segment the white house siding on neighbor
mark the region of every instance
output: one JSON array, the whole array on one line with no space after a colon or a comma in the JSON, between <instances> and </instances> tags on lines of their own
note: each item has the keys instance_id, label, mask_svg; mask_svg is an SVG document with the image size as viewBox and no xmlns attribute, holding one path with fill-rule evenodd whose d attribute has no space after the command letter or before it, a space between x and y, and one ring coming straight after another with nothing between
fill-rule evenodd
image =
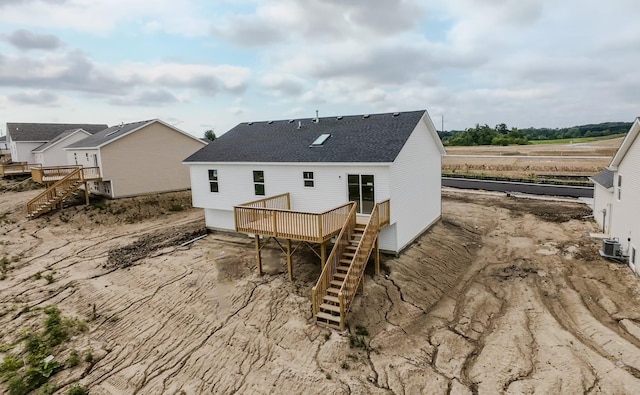
<instances>
[{"instance_id":1,"label":"white house siding on neighbor","mask_svg":"<svg viewBox=\"0 0 640 395\"><path fill-rule=\"evenodd\" d=\"M34 156L32 150L47 142L46 141L34 142L21 142L11 141L10 145L12 160L14 162L20 162L37 163Z\"/></svg>"},{"instance_id":2,"label":"white house siding on neighbor","mask_svg":"<svg viewBox=\"0 0 640 395\"><path fill-rule=\"evenodd\" d=\"M250 201L289 192L291 197L291 210L319 213L347 203L348 197L347 174L374 175L374 200L378 202L390 198L389 164L385 163L368 164L338 163L308 163L264 164L219 162L206 164L190 163L193 203L195 207L204 208L207 227L215 229L235 230L235 223L232 207ZM253 170L264 171L265 196L255 196L253 177ZM396 252L395 236L388 231L383 231L380 237L381 248ZM208 170L217 170L219 192L210 192L208 176ZM303 172L314 172L314 187L304 186ZM392 202L391 213L395 208Z\"/></svg>"},{"instance_id":3,"label":"white house siding on neighbor","mask_svg":"<svg viewBox=\"0 0 640 395\"><path fill-rule=\"evenodd\" d=\"M39 163L43 166L62 166L69 165L67 151L63 150L66 146L77 142L91 135L85 132L76 132L48 147L42 151L35 151L33 152L35 163Z\"/></svg>"},{"instance_id":4,"label":"white house siding on neighbor","mask_svg":"<svg viewBox=\"0 0 640 395\"><path fill-rule=\"evenodd\" d=\"M100 153L100 149L69 149L65 150L67 159L66 165L81 165L84 167L98 167L102 168L102 162ZM89 191L94 194L112 198L112 190L110 181L103 178L103 181L99 182L92 182L88 183Z\"/></svg>"},{"instance_id":5,"label":"white house siding on neighbor","mask_svg":"<svg viewBox=\"0 0 640 395\"><path fill-rule=\"evenodd\" d=\"M635 265L631 261L631 257L629 263L633 270L637 272L640 270L638 266L640 262L639 252L640 246L640 138L638 134L619 164L615 173L614 182L614 204L611 228L611 235L618 238L621 244L622 252L631 256L634 249L636 252L635 261ZM622 186L619 185L620 176L622 179Z\"/></svg>"},{"instance_id":6,"label":"white house siding on neighbor","mask_svg":"<svg viewBox=\"0 0 640 395\"><path fill-rule=\"evenodd\" d=\"M391 227L396 229L398 250L401 250L421 234L432 224L440 218L441 212L441 152L433 141L429 126L435 133L435 129L427 117L423 117L391 166ZM412 186L410 194L400 186ZM395 222L402 225L396 227Z\"/></svg>"},{"instance_id":7,"label":"white house siding on neighbor","mask_svg":"<svg viewBox=\"0 0 640 395\"><path fill-rule=\"evenodd\" d=\"M593 208L594 218L600 229L603 233L608 234L610 233L612 213L613 209L613 197L614 199L613 191L606 188L594 182L594 206Z\"/></svg>"}]
</instances>

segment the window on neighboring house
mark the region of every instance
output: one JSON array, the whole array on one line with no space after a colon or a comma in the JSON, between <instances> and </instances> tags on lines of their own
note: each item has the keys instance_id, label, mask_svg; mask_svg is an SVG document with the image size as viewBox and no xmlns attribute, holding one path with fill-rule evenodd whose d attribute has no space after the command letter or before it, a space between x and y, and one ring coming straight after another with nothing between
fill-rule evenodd
<instances>
[{"instance_id":1,"label":"window on neighboring house","mask_svg":"<svg viewBox=\"0 0 640 395\"><path fill-rule=\"evenodd\" d=\"M219 191L218 186L218 174L216 169L209 169L208 171L208 175L210 187L210 192L217 192Z\"/></svg>"},{"instance_id":2,"label":"window on neighboring house","mask_svg":"<svg viewBox=\"0 0 640 395\"><path fill-rule=\"evenodd\" d=\"M264 172L262 171L253 171L253 176L255 195L265 196L265 193L264 176Z\"/></svg>"},{"instance_id":3,"label":"window on neighboring house","mask_svg":"<svg viewBox=\"0 0 640 395\"><path fill-rule=\"evenodd\" d=\"M75 165L78 165L77 153L74 153L74 157Z\"/></svg>"},{"instance_id":4,"label":"window on neighboring house","mask_svg":"<svg viewBox=\"0 0 640 395\"><path fill-rule=\"evenodd\" d=\"M86 157L86 160L88 163L89 159L89 154L87 153L85 153Z\"/></svg>"},{"instance_id":5,"label":"window on neighboring house","mask_svg":"<svg viewBox=\"0 0 640 395\"><path fill-rule=\"evenodd\" d=\"M303 176L304 184L305 187L314 187L314 173L312 172L303 172Z\"/></svg>"},{"instance_id":6,"label":"window on neighboring house","mask_svg":"<svg viewBox=\"0 0 640 395\"><path fill-rule=\"evenodd\" d=\"M617 190L618 194L617 199L620 200L621 200L621 196L622 180L622 176L620 175L618 175L618 186Z\"/></svg>"}]
</instances>

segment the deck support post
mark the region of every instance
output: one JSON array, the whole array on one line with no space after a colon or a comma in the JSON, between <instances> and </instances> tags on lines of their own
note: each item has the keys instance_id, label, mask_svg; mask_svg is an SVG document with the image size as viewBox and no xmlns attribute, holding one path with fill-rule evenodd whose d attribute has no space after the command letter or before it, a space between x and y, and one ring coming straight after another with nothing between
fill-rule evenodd
<instances>
[{"instance_id":1,"label":"deck support post","mask_svg":"<svg viewBox=\"0 0 640 395\"><path fill-rule=\"evenodd\" d=\"M375 270L375 275L379 275L380 271L380 260L379 243L379 239L380 238L376 237L374 250Z\"/></svg>"},{"instance_id":2,"label":"deck support post","mask_svg":"<svg viewBox=\"0 0 640 395\"><path fill-rule=\"evenodd\" d=\"M359 283L357 291L358 292L361 294L365 293L364 292L364 277L365 279L364 273Z\"/></svg>"},{"instance_id":3,"label":"deck support post","mask_svg":"<svg viewBox=\"0 0 640 395\"><path fill-rule=\"evenodd\" d=\"M321 251L321 267L324 268L324 264L325 266L327 260L327 256L326 241L325 241L323 242L322 242L320 247Z\"/></svg>"},{"instance_id":4,"label":"deck support post","mask_svg":"<svg viewBox=\"0 0 640 395\"><path fill-rule=\"evenodd\" d=\"M84 185L85 193L85 197L86 205L88 206L90 203L88 187L88 184L85 180Z\"/></svg>"},{"instance_id":5,"label":"deck support post","mask_svg":"<svg viewBox=\"0 0 640 395\"><path fill-rule=\"evenodd\" d=\"M293 282L293 277L292 258L291 243L291 239L287 239L286 242L287 265L289 280Z\"/></svg>"},{"instance_id":6,"label":"deck support post","mask_svg":"<svg viewBox=\"0 0 640 395\"><path fill-rule=\"evenodd\" d=\"M261 253L260 240L260 236L257 234L255 234L255 246L256 252L257 266L259 275L263 275L262 266Z\"/></svg>"}]
</instances>

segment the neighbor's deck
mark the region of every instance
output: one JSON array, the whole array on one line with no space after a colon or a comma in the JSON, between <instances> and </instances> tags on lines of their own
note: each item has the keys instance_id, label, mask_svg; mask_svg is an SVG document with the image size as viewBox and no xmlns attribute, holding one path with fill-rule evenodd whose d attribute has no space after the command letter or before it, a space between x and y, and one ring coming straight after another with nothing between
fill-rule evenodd
<instances>
[{"instance_id":1,"label":"neighbor's deck","mask_svg":"<svg viewBox=\"0 0 640 395\"><path fill-rule=\"evenodd\" d=\"M21 163L0 164L0 176L14 176L19 175L30 174L32 169L40 166L40 164L31 164L25 162Z\"/></svg>"},{"instance_id":2,"label":"neighbor's deck","mask_svg":"<svg viewBox=\"0 0 640 395\"><path fill-rule=\"evenodd\" d=\"M34 167L30 170L32 178L35 182L46 184L59 181L70 174L78 168L83 168L82 177L84 181L98 181L102 179L101 173L99 167L85 167L77 165L78 166L63 166L41 167Z\"/></svg>"}]
</instances>

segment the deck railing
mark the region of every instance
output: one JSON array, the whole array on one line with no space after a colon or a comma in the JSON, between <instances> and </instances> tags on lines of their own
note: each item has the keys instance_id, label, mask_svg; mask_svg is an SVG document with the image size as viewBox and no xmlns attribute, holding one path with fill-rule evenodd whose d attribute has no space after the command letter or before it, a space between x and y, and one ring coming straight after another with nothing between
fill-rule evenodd
<instances>
[{"instance_id":1,"label":"deck railing","mask_svg":"<svg viewBox=\"0 0 640 395\"><path fill-rule=\"evenodd\" d=\"M339 265L339 261L348 245L356 225L356 203L350 202L351 207L347 216L342 225L342 229L336 239L336 241L319 277L317 284L312 289L312 297L313 311L314 315L318 313L324 296L330 286L330 282L333 274Z\"/></svg>"},{"instance_id":2,"label":"deck railing","mask_svg":"<svg viewBox=\"0 0 640 395\"><path fill-rule=\"evenodd\" d=\"M339 206L321 213L302 212L290 210L290 198L288 193L251 202L234 207L236 231L242 233L253 233L268 236L322 243L339 232L351 208L351 203Z\"/></svg>"},{"instance_id":3,"label":"deck railing","mask_svg":"<svg viewBox=\"0 0 640 395\"><path fill-rule=\"evenodd\" d=\"M3 151L0 155L0 165L5 165L11 163L12 159L11 155L9 154L5 154ZM0 151L2 151L1 149Z\"/></svg>"},{"instance_id":4,"label":"deck railing","mask_svg":"<svg viewBox=\"0 0 640 395\"><path fill-rule=\"evenodd\" d=\"M386 200L378 203L379 228L380 227L381 228L385 226L390 224L390 200L388 199Z\"/></svg>"},{"instance_id":5,"label":"deck railing","mask_svg":"<svg viewBox=\"0 0 640 395\"><path fill-rule=\"evenodd\" d=\"M62 179L58 181L27 203L27 209L29 216L33 216L40 208L48 204L48 205L52 206L59 201L68 195L68 193L80 183L84 181L81 167L76 169Z\"/></svg>"},{"instance_id":6,"label":"deck railing","mask_svg":"<svg viewBox=\"0 0 640 395\"><path fill-rule=\"evenodd\" d=\"M69 166L35 167L31 169L32 178L35 182L42 183L58 181L65 177L77 169L82 168L83 170L83 180L100 179L101 177L99 167L83 167L79 165L71 165Z\"/></svg>"},{"instance_id":7,"label":"deck railing","mask_svg":"<svg viewBox=\"0 0 640 395\"><path fill-rule=\"evenodd\" d=\"M344 330L344 318L350 307L364 273L365 268L375 244L381 226L381 207L386 207L383 211L383 215L388 215L389 211L389 200L376 204L371 214L355 253L351 264L338 294L340 308L341 322L341 330ZM382 217L383 220L389 217Z\"/></svg>"},{"instance_id":8,"label":"deck railing","mask_svg":"<svg viewBox=\"0 0 640 395\"><path fill-rule=\"evenodd\" d=\"M0 165L0 175L8 175L25 174L29 173L31 169L40 166L39 164L30 164L26 162L19 163L15 163Z\"/></svg>"}]
</instances>

